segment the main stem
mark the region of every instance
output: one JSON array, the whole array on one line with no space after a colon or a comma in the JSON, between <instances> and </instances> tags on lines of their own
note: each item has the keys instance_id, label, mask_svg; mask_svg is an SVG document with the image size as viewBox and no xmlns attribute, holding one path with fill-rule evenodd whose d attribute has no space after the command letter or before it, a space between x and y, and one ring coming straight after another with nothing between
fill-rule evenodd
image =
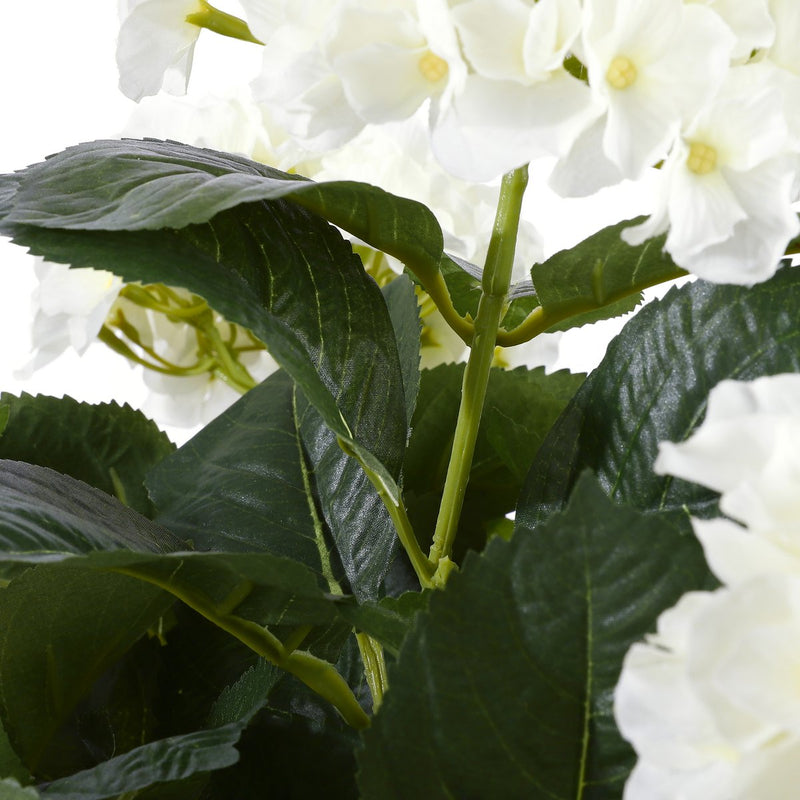
<instances>
[{"instance_id":1,"label":"main stem","mask_svg":"<svg viewBox=\"0 0 800 800\"><path fill-rule=\"evenodd\" d=\"M439 582L443 583L451 566L449 558L455 537L468 481L500 323L506 308L515 251L522 201L528 178L527 165L506 174L503 178L494 226L482 278L482 292L474 325L474 335L463 379L461 401L441 504L429 558L436 565Z\"/></svg>"}]
</instances>

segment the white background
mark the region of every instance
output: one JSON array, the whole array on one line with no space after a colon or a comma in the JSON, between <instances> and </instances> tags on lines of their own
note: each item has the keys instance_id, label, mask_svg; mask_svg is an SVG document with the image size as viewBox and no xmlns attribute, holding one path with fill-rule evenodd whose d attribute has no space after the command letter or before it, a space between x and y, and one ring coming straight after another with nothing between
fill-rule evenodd
<instances>
[{"instance_id":1,"label":"white background","mask_svg":"<svg viewBox=\"0 0 800 800\"><path fill-rule=\"evenodd\" d=\"M0 67L4 120L0 128L0 172L12 172L75 143L120 135L135 105L118 92L114 50L118 21L116 4L109 0L14 2L4 1L0 28ZM69 395L93 403L112 399L138 406L146 393L138 374L124 360L95 344L81 359L72 351L22 382L13 373L30 358L31 293L35 284L31 258L20 248L0 239L0 268L4 277L0 294L0 391ZM577 241L603 225L645 211L643 191L624 187L587 202L559 202L543 188L534 169L527 201L542 232L548 254ZM223 39L204 31L198 44L189 92L201 94L208 89L220 91L237 82L246 84L259 64L258 47ZM585 370L597 362L607 337L586 330L568 339L561 365ZM236 3L218 2L219 7L236 12ZM614 331L622 324L615 320L607 329Z\"/></svg>"}]
</instances>

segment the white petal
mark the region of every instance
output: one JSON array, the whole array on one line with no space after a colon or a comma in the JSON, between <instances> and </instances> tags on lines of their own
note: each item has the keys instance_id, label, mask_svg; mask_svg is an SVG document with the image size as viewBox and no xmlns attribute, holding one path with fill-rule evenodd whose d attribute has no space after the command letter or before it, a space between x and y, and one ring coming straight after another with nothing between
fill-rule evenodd
<instances>
[{"instance_id":1,"label":"white petal","mask_svg":"<svg viewBox=\"0 0 800 800\"><path fill-rule=\"evenodd\" d=\"M521 0L470 0L455 7L451 12L467 59L475 70L482 76L498 80L516 80L523 81L527 78L523 51L526 29L531 12L531 7Z\"/></svg>"},{"instance_id":2,"label":"white petal","mask_svg":"<svg viewBox=\"0 0 800 800\"><path fill-rule=\"evenodd\" d=\"M367 44L358 50L341 54L331 59L335 69L341 79L345 95L352 108L361 119L377 124L410 118L430 95L438 92L443 87L426 80L418 65L425 52L421 49L414 50L383 43Z\"/></svg>"},{"instance_id":3,"label":"white petal","mask_svg":"<svg viewBox=\"0 0 800 800\"><path fill-rule=\"evenodd\" d=\"M480 181L489 180L540 155L566 151L583 128L599 113L587 88L562 70L546 81L527 86L514 82L492 81L475 75L468 78L464 90L454 101L451 107L436 117L433 124L432 143L438 160L452 173L466 180Z\"/></svg>"},{"instance_id":4,"label":"white petal","mask_svg":"<svg viewBox=\"0 0 800 800\"><path fill-rule=\"evenodd\" d=\"M705 556L710 568L719 580L728 585L734 585L762 575L778 574L789 574L800 575L800 553L793 555L785 550L776 546L767 539L745 529L735 523L725 519L705 520L693 519L693 527L696 535L703 545Z\"/></svg>"},{"instance_id":5,"label":"white petal","mask_svg":"<svg viewBox=\"0 0 800 800\"><path fill-rule=\"evenodd\" d=\"M586 197L594 194L602 188L619 183L624 179L619 169L603 152L602 143L606 122L605 116L601 116L578 136L569 152L558 161L548 181L548 185L562 197Z\"/></svg>"},{"instance_id":6,"label":"white petal","mask_svg":"<svg viewBox=\"0 0 800 800\"><path fill-rule=\"evenodd\" d=\"M186 15L203 10L198 0L146 0L134 8L121 26L117 46L117 62L120 74L120 89L127 96L137 101L146 95L155 94L161 89L167 69L176 65L181 71L184 91L189 77L194 46L201 29L185 21Z\"/></svg>"}]
</instances>

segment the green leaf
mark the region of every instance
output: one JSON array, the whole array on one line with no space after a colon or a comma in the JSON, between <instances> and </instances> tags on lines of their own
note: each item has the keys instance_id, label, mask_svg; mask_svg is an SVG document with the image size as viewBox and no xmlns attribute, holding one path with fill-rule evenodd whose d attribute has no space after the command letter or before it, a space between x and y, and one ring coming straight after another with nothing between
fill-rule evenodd
<instances>
[{"instance_id":1,"label":"green leaf","mask_svg":"<svg viewBox=\"0 0 800 800\"><path fill-rule=\"evenodd\" d=\"M469 554L461 572L451 576L445 591L432 594L428 611L420 614L389 675L390 689L372 726L363 734L359 782L362 796L387 798L520 797L552 800L617 798L636 756L616 731L612 713L612 695L627 647L651 628L656 615L686 591L700 586L708 573L698 542L661 521L611 503L589 475L578 483L568 508L533 534L520 529L510 542L494 539L482 555Z\"/></svg>"},{"instance_id":2,"label":"green leaf","mask_svg":"<svg viewBox=\"0 0 800 800\"><path fill-rule=\"evenodd\" d=\"M413 415L419 390L420 378L420 333L421 327L418 303L413 284L407 276L400 276L386 285L382 290L388 307L397 343L403 377L403 382L406 405L406 415L409 423Z\"/></svg>"},{"instance_id":3,"label":"green leaf","mask_svg":"<svg viewBox=\"0 0 800 800\"><path fill-rule=\"evenodd\" d=\"M258 712L266 705L269 694L284 673L261 658L257 663L243 674L238 680L223 691L211 709L208 722L209 727L217 727L239 722L249 723Z\"/></svg>"},{"instance_id":4,"label":"green leaf","mask_svg":"<svg viewBox=\"0 0 800 800\"><path fill-rule=\"evenodd\" d=\"M341 578L341 568L333 553L336 575L331 571L329 550L331 546L317 514L311 482L295 422L293 382L285 372L279 371L248 393L203 429L189 442L159 464L147 477L147 486L158 511L158 522L194 544L196 549L229 552L268 552L300 562L314 570L327 591L329 579Z\"/></svg>"},{"instance_id":5,"label":"green leaf","mask_svg":"<svg viewBox=\"0 0 800 800\"><path fill-rule=\"evenodd\" d=\"M378 602L353 603L350 599L343 599L338 605L338 612L359 631L366 633L377 640L393 655L397 655L405 637L411 627L415 614L427 607L430 592L406 592L396 598L387 596Z\"/></svg>"},{"instance_id":6,"label":"green leaf","mask_svg":"<svg viewBox=\"0 0 800 800\"><path fill-rule=\"evenodd\" d=\"M353 592L360 597L375 597L389 565L395 545L394 530L382 503L358 464L347 456L316 413L300 398L296 398L292 380L280 371L238 401L151 473L146 482L159 512L158 522L193 543L197 549L230 552L263 552L290 558L314 570L324 590L337 593L345 575ZM366 514L374 522L369 528L359 523L359 514ZM312 429L301 437L301 426Z\"/></svg>"},{"instance_id":7,"label":"green leaf","mask_svg":"<svg viewBox=\"0 0 800 800\"><path fill-rule=\"evenodd\" d=\"M513 509L526 473L545 435L583 381L583 376L561 371L547 376L543 368L528 370L523 367L513 370L492 369L490 380L457 542L462 547L468 543L478 549L482 548L490 523ZM423 371L420 395L404 467L405 485L410 514L421 537L432 534L450 453L460 398L464 365L451 364Z\"/></svg>"},{"instance_id":8,"label":"green leaf","mask_svg":"<svg viewBox=\"0 0 800 800\"><path fill-rule=\"evenodd\" d=\"M309 202L383 232L381 236L408 238L412 250L425 239L419 229L415 239L406 228L415 226L416 211L433 219L424 206L387 195L372 187L333 186L328 196L310 182L284 175L247 160L177 144L127 141L78 146L12 177L21 183L10 212L0 223L0 229L49 260L113 270L127 281L160 282L184 287L204 297L223 316L246 327L267 344L273 357L291 374L334 432L375 457L393 481L397 476L406 435L402 378L391 321L379 290L337 231L318 217L284 200L251 202L303 190Z\"/></svg>"},{"instance_id":9,"label":"green leaf","mask_svg":"<svg viewBox=\"0 0 800 800\"><path fill-rule=\"evenodd\" d=\"M238 748L241 754L241 761L230 768L214 773L211 777L208 796L216 800L241 800L260 797L315 798L331 798L337 800L356 800L354 744L351 739L298 715L263 715L257 717L244 733Z\"/></svg>"},{"instance_id":10,"label":"green leaf","mask_svg":"<svg viewBox=\"0 0 800 800\"><path fill-rule=\"evenodd\" d=\"M71 476L106 492L120 497L128 505L147 516L152 516L153 508L144 486L144 476L149 469L174 450L174 446L152 421L128 406L120 406L114 403L95 405L80 403L68 397L58 398L23 394L20 398L5 393L0 396L0 415L8 413L8 422L0 437L0 458L37 464Z\"/></svg>"},{"instance_id":11,"label":"green leaf","mask_svg":"<svg viewBox=\"0 0 800 800\"><path fill-rule=\"evenodd\" d=\"M0 212L8 225L93 230L152 230L162 228L179 228L208 221L218 213L246 203L290 197L374 247L401 259L437 263L442 253L442 232L431 211L420 203L393 195L368 184L345 181L318 184L274 169L242 157L167 141L126 139L97 141L74 146L16 174L0 176Z\"/></svg>"},{"instance_id":12,"label":"green leaf","mask_svg":"<svg viewBox=\"0 0 800 800\"><path fill-rule=\"evenodd\" d=\"M208 772L229 766L238 760L239 754L235 747L245 723L236 722L219 727L168 738L146 744L82 772L50 783L41 791L41 797L50 800L100 800L139 790L157 783L176 781L190 777L199 772Z\"/></svg>"},{"instance_id":13,"label":"green leaf","mask_svg":"<svg viewBox=\"0 0 800 800\"><path fill-rule=\"evenodd\" d=\"M716 494L696 485L652 473L659 441L684 441L702 421L709 391L722 379L750 380L763 375L800 371L800 329L797 324L800 307L800 270L787 266L768 281L749 288L698 282L672 289L663 300L647 304L611 343L602 364L591 374L553 428L531 468L517 508L517 521L530 529L563 505L579 473L590 467L610 497L643 510L668 514L677 524L688 525L688 513L701 517L716 514Z\"/></svg>"},{"instance_id":14,"label":"green leaf","mask_svg":"<svg viewBox=\"0 0 800 800\"><path fill-rule=\"evenodd\" d=\"M75 479L46 468L15 461L0 460L0 561L8 562L43 561L62 558L67 554L78 554L99 550L125 549L144 552L167 552L185 548L185 544L168 531L153 524L144 517L107 494Z\"/></svg>"},{"instance_id":15,"label":"green leaf","mask_svg":"<svg viewBox=\"0 0 800 800\"><path fill-rule=\"evenodd\" d=\"M84 757L81 745L63 727L78 704L99 677L129 649L165 612L173 600L158 589L129 578L85 569L71 561L43 565L27 571L11 582L0 594L0 630L4 631L0 645L0 711L8 736L24 765L39 778L55 777L72 770L76 761Z\"/></svg>"},{"instance_id":16,"label":"green leaf","mask_svg":"<svg viewBox=\"0 0 800 800\"><path fill-rule=\"evenodd\" d=\"M533 267L531 274L537 298L546 318L553 318L553 324L548 331L560 330L617 315L631 310L629 295L636 297L642 289L685 275L685 271L677 267L663 248L665 236L653 238L638 246L630 246L622 240L621 233L624 228L642 221L638 218L605 228L569 250L560 251L544 262Z\"/></svg>"}]
</instances>

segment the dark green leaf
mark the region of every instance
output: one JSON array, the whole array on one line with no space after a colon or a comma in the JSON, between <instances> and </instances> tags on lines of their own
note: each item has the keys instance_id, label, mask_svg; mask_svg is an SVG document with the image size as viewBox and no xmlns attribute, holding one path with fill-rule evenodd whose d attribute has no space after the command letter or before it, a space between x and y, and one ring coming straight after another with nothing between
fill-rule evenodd
<instances>
[{"instance_id":1,"label":"dark green leaf","mask_svg":"<svg viewBox=\"0 0 800 800\"><path fill-rule=\"evenodd\" d=\"M44 561L92 551L122 549L154 553L185 549L185 544L166 530L161 528L107 494L75 479L46 468L15 461L0 460L0 562Z\"/></svg>"},{"instance_id":2,"label":"dark green leaf","mask_svg":"<svg viewBox=\"0 0 800 800\"><path fill-rule=\"evenodd\" d=\"M386 301L397 342L403 378L407 420L411 420L416 404L420 380L420 327L419 306L412 282L405 276L401 276L389 282L382 290Z\"/></svg>"},{"instance_id":3,"label":"dark green leaf","mask_svg":"<svg viewBox=\"0 0 800 800\"><path fill-rule=\"evenodd\" d=\"M138 790L158 783L180 780L201 772L208 772L226 767L238 761L239 754L235 747L245 724L236 722L219 727L152 742L104 762L93 768L53 782L43 788L41 796L50 800L99 800Z\"/></svg>"},{"instance_id":4,"label":"dark green leaf","mask_svg":"<svg viewBox=\"0 0 800 800\"><path fill-rule=\"evenodd\" d=\"M264 197L277 197L302 191L304 202L345 227L350 219L363 239L379 246L384 239L423 258L431 246L439 257L441 232L427 208L361 184L336 184L325 188L275 172L253 162L171 143L125 141L100 143L73 148L12 178L22 181L14 209L1 225L19 242L52 260L111 269L129 281L158 282L183 286L200 295L228 319L252 330L293 378L329 428L395 492L407 434L403 380L393 328L382 295L338 232L318 217L283 199L236 205ZM362 480L354 491L355 504L386 517L371 486ZM395 537L388 523L373 531L375 551L389 552ZM348 522L330 519L335 533ZM375 563L368 579L374 581L381 566ZM150 230L165 224L176 228Z\"/></svg>"},{"instance_id":5,"label":"dark green leaf","mask_svg":"<svg viewBox=\"0 0 800 800\"><path fill-rule=\"evenodd\" d=\"M554 325L547 330L559 330L574 326L570 318L578 325L630 311L628 295L637 296L642 289L687 274L677 266L663 249L665 236L656 237L638 246L630 246L623 241L620 234L624 228L642 220L638 218L605 228L569 250L560 251L544 262L533 267L531 274L538 301L542 306L546 318L552 318Z\"/></svg>"},{"instance_id":6,"label":"dark green leaf","mask_svg":"<svg viewBox=\"0 0 800 800\"><path fill-rule=\"evenodd\" d=\"M10 225L93 230L137 230L181 227L210 220L216 214L241 204L289 196L365 242L404 261L409 259L437 264L442 251L442 232L432 213L420 203L395 196L368 184L345 181L318 184L274 169L242 157L167 141L126 139L97 141L74 146L16 174L0 176L0 212Z\"/></svg>"},{"instance_id":7,"label":"dark green leaf","mask_svg":"<svg viewBox=\"0 0 800 800\"><path fill-rule=\"evenodd\" d=\"M235 766L212 774L208 793L202 797L208 800L242 800L261 797L270 798L329 798L337 800L356 800L354 745L352 739L321 727L300 716L262 714L244 732L238 748L242 759Z\"/></svg>"},{"instance_id":8,"label":"dark green leaf","mask_svg":"<svg viewBox=\"0 0 800 800\"><path fill-rule=\"evenodd\" d=\"M342 600L338 605L339 613L350 622L359 631L366 633L380 642L392 655L397 655L404 639L412 624L415 614L427 607L429 592L407 592L396 598L386 597L377 603L371 602L357 604L348 599Z\"/></svg>"},{"instance_id":9,"label":"dark green leaf","mask_svg":"<svg viewBox=\"0 0 800 800\"><path fill-rule=\"evenodd\" d=\"M0 630L4 631L0 649L0 707L4 726L17 753L27 768L39 778L54 777L73 770L75 761L85 757L81 744L69 735L61 734L62 727L96 680L148 630L172 603L172 599L156 588L129 578L90 570L69 560L28 570L10 583L0 594Z\"/></svg>"},{"instance_id":10,"label":"dark green leaf","mask_svg":"<svg viewBox=\"0 0 800 800\"><path fill-rule=\"evenodd\" d=\"M20 398L5 393L0 396L0 414L9 413L8 423L0 436L0 458L37 464L74 477L108 493L119 496L128 505L147 516L152 516L152 505L143 484L146 471L174 450L168 438L150 420L128 406L119 406L115 403L95 405L80 403L68 397L58 398L23 394Z\"/></svg>"},{"instance_id":11,"label":"dark green leaf","mask_svg":"<svg viewBox=\"0 0 800 800\"><path fill-rule=\"evenodd\" d=\"M562 371L547 376L543 368L531 370L519 368L511 371L496 369L492 370L479 434L457 543L461 546L468 542L479 549L485 540L487 525L513 509L525 474L548 430L582 382L584 376ZM424 537L431 535L446 474L460 398L463 365L444 365L423 373L420 395L404 470L409 509L417 531Z\"/></svg>"},{"instance_id":12,"label":"dark green leaf","mask_svg":"<svg viewBox=\"0 0 800 800\"><path fill-rule=\"evenodd\" d=\"M255 715L266 705L269 694L283 674L280 670L260 658L257 663L243 674L236 682L225 689L212 707L208 722L209 727L217 727L238 722L249 723Z\"/></svg>"},{"instance_id":13,"label":"dark green leaf","mask_svg":"<svg viewBox=\"0 0 800 800\"><path fill-rule=\"evenodd\" d=\"M148 487L159 511L158 522L191 541L200 549L230 552L263 552L294 559L315 571L324 590L338 593L344 570L352 591L360 597L376 597L394 550L394 530L380 500L358 464L345 454L319 417L302 399L296 400L294 387L287 374L279 372L247 394L172 456L164 460L148 477ZM302 440L297 427L303 424L313 430ZM366 517L373 521L369 528L358 522Z\"/></svg>"},{"instance_id":14,"label":"dark green leaf","mask_svg":"<svg viewBox=\"0 0 800 800\"><path fill-rule=\"evenodd\" d=\"M159 523L192 542L197 549L230 552L270 552L303 563L319 574L323 585L328 590L327 575L331 566L322 564L321 559L329 560L329 544L317 515L311 483L295 424L293 381L281 370L244 396L171 456L163 461L148 476L147 485L157 509ZM337 578L342 569L337 563Z\"/></svg>"},{"instance_id":15,"label":"dark green leaf","mask_svg":"<svg viewBox=\"0 0 800 800\"><path fill-rule=\"evenodd\" d=\"M688 524L687 512L702 516L716 513L716 494L701 487L652 472L659 441L683 441L703 419L709 390L723 379L750 380L762 375L800 371L800 270L790 267L780 270L771 280L750 288L699 282L672 289L663 300L651 303L636 315L609 347L606 357L582 386L543 444L530 472L517 509L517 521L531 528L563 504L578 474L587 467L593 470L610 497L644 510L669 514L672 519Z\"/></svg>"},{"instance_id":16,"label":"dark green leaf","mask_svg":"<svg viewBox=\"0 0 800 800\"><path fill-rule=\"evenodd\" d=\"M588 475L577 486L566 512L553 518L534 534L520 529L510 542L494 539L483 555L469 554L461 573L451 576L445 591L432 594L428 611L420 614L389 675L390 689L370 729L364 733L364 749L359 755L361 792L364 797L396 798L511 797L554 800L618 798L635 756L616 731L612 714L612 694L627 647L651 628L656 615L686 591L701 586L708 572L698 542L661 521L612 504Z\"/></svg>"}]
</instances>

